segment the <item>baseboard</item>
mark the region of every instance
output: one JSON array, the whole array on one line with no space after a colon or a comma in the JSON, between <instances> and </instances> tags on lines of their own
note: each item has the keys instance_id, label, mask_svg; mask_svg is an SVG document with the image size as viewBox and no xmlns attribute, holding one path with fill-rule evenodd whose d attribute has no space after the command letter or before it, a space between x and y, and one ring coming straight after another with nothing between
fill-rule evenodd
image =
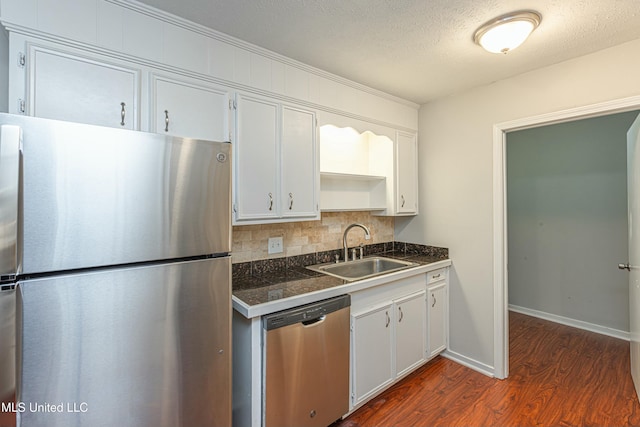
<instances>
[{"instance_id":1,"label":"baseboard","mask_svg":"<svg viewBox=\"0 0 640 427\"><path fill-rule=\"evenodd\" d=\"M619 330L578 320L573 319L540 311L524 307L509 304L509 310L519 313L565 325L616 338L628 341L630 340L630 336L629 332Z\"/></svg>"},{"instance_id":2,"label":"baseboard","mask_svg":"<svg viewBox=\"0 0 640 427\"><path fill-rule=\"evenodd\" d=\"M477 361L450 350L451 349L447 349L440 355L457 363L476 371L480 373L493 378L495 376L493 367Z\"/></svg>"}]
</instances>

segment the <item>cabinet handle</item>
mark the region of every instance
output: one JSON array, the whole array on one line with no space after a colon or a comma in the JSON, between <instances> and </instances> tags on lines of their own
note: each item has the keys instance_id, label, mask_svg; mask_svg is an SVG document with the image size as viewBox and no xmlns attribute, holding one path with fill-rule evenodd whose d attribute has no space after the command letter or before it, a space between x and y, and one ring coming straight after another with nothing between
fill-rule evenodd
<instances>
[{"instance_id":1,"label":"cabinet handle","mask_svg":"<svg viewBox=\"0 0 640 427\"><path fill-rule=\"evenodd\" d=\"M273 205L273 196L271 192L269 194L268 192L269 200L269 206L268 210L271 211L272 211Z\"/></svg>"},{"instance_id":2,"label":"cabinet handle","mask_svg":"<svg viewBox=\"0 0 640 427\"><path fill-rule=\"evenodd\" d=\"M435 295L436 294L432 293L432 308L435 307L437 301L435 297Z\"/></svg>"},{"instance_id":3,"label":"cabinet handle","mask_svg":"<svg viewBox=\"0 0 640 427\"><path fill-rule=\"evenodd\" d=\"M126 109L125 111L126 104L123 102L121 102L121 120L120 124L121 126L125 126L125 121Z\"/></svg>"},{"instance_id":4,"label":"cabinet handle","mask_svg":"<svg viewBox=\"0 0 640 427\"><path fill-rule=\"evenodd\" d=\"M168 132L169 130L169 114L168 110L166 110L164 111L165 115L165 132Z\"/></svg>"},{"instance_id":5,"label":"cabinet handle","mask_svg":"<svg viewBox=\"0 0 640 427\"><path fill-rule=\"evenodd\" d=\"M401 307L398 307L399 311L399 320L397 321L401 322L403 318L403 313Z\"/></svg>"},{"instance_id":6,"label":"cabinet handle","mask_svg":"<svg viewBox=\"0 0 640 427\"><path fill-rule=\"evenodd\" d=\"M292 210L293 204L293 198L292 193L289 193L290 202L289 206L289 210Z\"/></svg>"},{"instance_id":7,"label":"cabinet handle","mask_svg":"<svg viewBox=\"0 0 640 427\"><path fill-rule=\"evenodd\" d=\"M401 195L402 203L401 202L401 207L404 207L405 205L405 199L403 195Z\"/></svg>"},{"instance_id":8,"label":"cabinet handle","mask_svg":"<svg viewBox=\"0 0 640 427\"><path fill-rule=\"evenodd\" d=\"M388 311L385 312L386 318L386 323L385 328L388 328L390 323L390 317Z\"/></svg>"},{"instance_id":9,"label":"cabinet handle","mask_svg":"<svg viewBox=\"0 0 640 427\"><path fill-rule=\"evenodd\" d=\"M436 279L440 278L441 274L440 273L436 275L432 275L432 279Z\"/></svg>"}]
</instances>

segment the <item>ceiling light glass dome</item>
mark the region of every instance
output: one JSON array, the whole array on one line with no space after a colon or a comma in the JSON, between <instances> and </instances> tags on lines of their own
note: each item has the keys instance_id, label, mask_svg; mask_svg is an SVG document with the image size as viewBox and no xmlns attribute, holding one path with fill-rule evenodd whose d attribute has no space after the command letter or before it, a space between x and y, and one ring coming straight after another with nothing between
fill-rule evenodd
<instances>
[{"instance_id":1,"label":"ceiling light glass dome","mask_svg":"<svg viewBox=\"0 0 640 427\"><path fill-rule=\"evenodd\" d=\"M541 22L541 15L533 11L519 11L497 17L481 26L474 34L474 42L478 44L488 51L494 53L506 53L522 44Z\"/></svg>"}]
</instances>

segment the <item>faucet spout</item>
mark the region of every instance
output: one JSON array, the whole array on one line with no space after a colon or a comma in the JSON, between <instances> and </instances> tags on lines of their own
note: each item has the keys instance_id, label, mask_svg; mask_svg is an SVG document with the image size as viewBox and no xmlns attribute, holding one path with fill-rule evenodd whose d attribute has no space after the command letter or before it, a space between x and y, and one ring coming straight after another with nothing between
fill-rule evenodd
<instances>
[{"instance_id":1,"label":"faucet spout","mask_svg":"<svg viewBox=\"0 0 640 427\"><path fill-rule=\"evenodd\" d=\"M344 232L343 237L343 258L345 262L348 261L348 256L347 237L348 233L351 229L355 227L359 227L363 229L365 233L365 239L369 240L371 236L370 231L365 225L358 223L354 223L347 226L347 227Z\"/></svg>"}]
</instances>

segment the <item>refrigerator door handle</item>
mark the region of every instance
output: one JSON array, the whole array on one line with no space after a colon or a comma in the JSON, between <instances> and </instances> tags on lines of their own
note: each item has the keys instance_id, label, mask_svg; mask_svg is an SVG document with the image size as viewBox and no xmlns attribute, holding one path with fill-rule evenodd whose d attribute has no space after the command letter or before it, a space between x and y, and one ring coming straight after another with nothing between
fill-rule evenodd
<instances>
[{"instance_id":1,"label":"refrigerator door handle","mask_svg":"<svg viewBox=\"0 0 640 427\"><path fill-rule=\"evenodd\" d=\"M1 125L0 130L0 282L13 280L20 271L20 263L18 247L19 184L20 174L21 127L13 125Z\"/></svg>"}]
</instances>

